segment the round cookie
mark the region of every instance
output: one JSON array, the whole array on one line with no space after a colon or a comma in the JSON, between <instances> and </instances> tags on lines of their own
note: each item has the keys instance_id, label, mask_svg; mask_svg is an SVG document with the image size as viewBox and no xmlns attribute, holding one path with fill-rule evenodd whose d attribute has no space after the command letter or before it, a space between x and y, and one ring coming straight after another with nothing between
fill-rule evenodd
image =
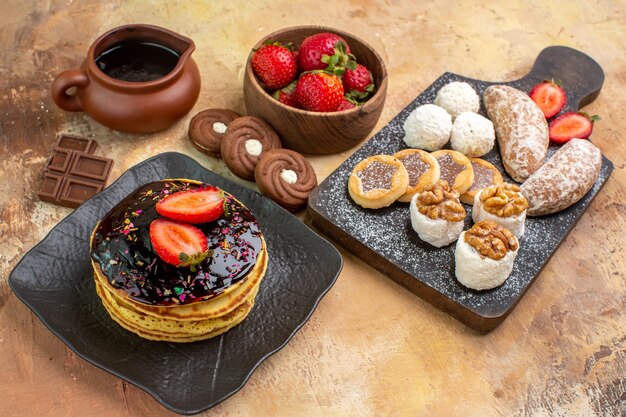
<instances>
[{"instance_id":1,"label":"round cookie","mask_svg":"<svg viewBox=\"0 0 626 417\"><path fill-rule=\"evenodd\" d=\"M474 198L477 193L488 186L501 184L504 182L501 174L495 166L485 160L478 158L470 158L474 174L474 181L468 190L463 194L460 197L461 202L471 205L474 205Z\"/></svg>"},{"instance_id":2,"label":"round cookie","mask_svg":"<svg viewBox=\"0 0 626 417\"><path fill-rule=\"evenodd\" d=\"M407 170L409 177L409 184L405 193L397 199L401 202L410 202L412 198L416 193L420 192L426 187L434 184L439 180L440 174L439 166L437 161L430 153L417 149L407 149L397 152L393 156L401 161Z\"/></svg>"},{"instance_id":3,"label":"round cookie","mask_svg":"<svg viewBox=\"0 0 626 417\"><path fill-rule=\"evenodd\" d=\"M445 149L433 152L430 154L437 159L440 170L440 180L445 180L449 184L460 194L465 193L470 187L475 179L471 162L465 155L457 151Z\"/></svg>"},{"instance_id":4,"label":"round cookie","mask_svg":"<svg viewBox=\"0 0 626 417\"><path fill-rule=\"evenodd\" d=\"M293 212L299 211L307 204L309 194L317 187L317 179L313 168L306 158L295 151L284 149L273 149L262 153L255 169L255 179L261 193L269 197L280 205Z\"/></svg>"},{"instance_id":5,"label":"round cookie","mask_svg":"<svg viewBox=\"0 0 626 417\"><path fill-rule=\"evenodd\" d=\"M264 152L273 149L281 148L281 143L278 135L272 127L262 119L251 116L243 116L231 122L224 136L221 146L221 153L225 163L234 174L246 180L254 180L254 172L260 156Z\"/></svg>"},{"instance_id":6,"label":"round cookie","mask_svg":"<svg viewBox=\"0 0 626 417\"><path fill-rule=\"evenodd\" d=\"M191 119L188 132L189 138L193 145L202 152L217 157L221 157L221 144L225 133L230 123L241 116L241 115L233 111L225 109L207 109L198 113Z\"/></svg>"},{"instance_id":7,"label":"round cookie","mask_svg":"<svg viewBox=\"0 0 626 417\"><path fill-rule=\"evenodd\" d=\"M385 155L374 155L359 162L354 168L348 180L348 190L351 197L356 203L365 208L382 208L390 205L406 192L409 182L409 176L407 171L402 162L393 156Z\"/></svg>"}]
</instances>

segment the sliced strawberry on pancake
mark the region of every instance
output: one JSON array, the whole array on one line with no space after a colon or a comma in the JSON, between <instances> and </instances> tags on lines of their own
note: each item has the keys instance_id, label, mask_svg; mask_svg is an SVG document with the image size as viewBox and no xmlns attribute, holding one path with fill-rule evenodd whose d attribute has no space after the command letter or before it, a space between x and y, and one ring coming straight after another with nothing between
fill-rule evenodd
<instances>
[{"instance_id":1,"label":"sliced strawberry on pancake","mask_svg":"<svg viewBox=\"0 0 626 417\"><path fill-rule=\"evenodd\" d=\"M224 196L221 190L216 187L211 186L198 189L176 192L161 200L156 205L156 211L161 215L170 219L192 224L197 224L210 222L215 220L222 216L224 212Z\"/></svg>"},{"instance_id":2,"label":"sliced strawberry on pancake","mask_svg":"<svg viewBox=\"0 0 626 417\"><path fill-rule=\"evenodd\" d=\"M167 219L160 218L151 222L150 227L150 239L153 249L159 257L166 263L179 267L190 267L195 271L195 266L204 260L208 254L208 239L200 229L189 224L181 223Z\"/></svg>"}]
</instances>

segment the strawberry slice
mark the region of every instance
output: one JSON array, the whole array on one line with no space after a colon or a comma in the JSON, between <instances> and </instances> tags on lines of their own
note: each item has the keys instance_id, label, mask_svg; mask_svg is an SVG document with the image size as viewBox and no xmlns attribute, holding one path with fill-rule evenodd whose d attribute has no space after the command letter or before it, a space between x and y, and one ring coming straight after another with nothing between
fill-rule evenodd
<instances>
[{"instance_id":1,"label":"strawberry slice","mask_svg":"<svg viewBox=\"0 0 626 417\"><path fill-rule=\"evenodd\" d=\"M205 223L213 221L221 217L224 212L224 196L222 192L219 188L212 186L208 186L203 188L176 192L161 200L156 205L156 211L161 215L168 218L186 223L195 224Z\"/></svg>"},{"instance_id":2,"label":"strawberry slice","mask_svg":"<svg viewBox=\"0 0 626 417\"><path fill-rule=\"evenodd\" d=\"M558 144L563 144L574 138L586 139L591 134L594 122L601 119L598 115L591 116L583 112L569 112L560 116L552 121L549 126L549 132L550 140Z\"/></svg>"},{"instance_id":3,"label":"strawberry slice","mask_svg":"<svg viewBox=\"0 0 626 417\"><path fill-rule=\"evenodd\" d=\"M150 239L153 249L162 260L167 263L179 267L191 267L192 271L195 271L195 266L204 260L208 254L208 239L200 229L192 225L181 223L167 219L161 218L151 221L150 228Z\"/></svg>"},{"instance_id":4,"label":"strawberry slice","mask_svg":"<svg viewBox=\"0 0 626 417\"><path fill-rule=\"evenodd\" d=\"M529 93L530 98L535 102L542 111L547 119L557 114L565 105L567 98L566 94L561 85L553 80L547 80L534 86Z\"/></svg>"}]
</instances>

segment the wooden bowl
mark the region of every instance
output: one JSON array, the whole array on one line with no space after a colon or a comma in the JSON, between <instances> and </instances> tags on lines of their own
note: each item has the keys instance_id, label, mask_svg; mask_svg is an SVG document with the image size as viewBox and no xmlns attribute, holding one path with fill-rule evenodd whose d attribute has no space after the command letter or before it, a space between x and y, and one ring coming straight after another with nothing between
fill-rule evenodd
<instances>
[{"instance_id":1,"label":"wooden bowl","mask_svg":"<svg viewBox=\"0 0 626 417\"><path fill-rule=\"evenodd\" d=\"M287 106L276 100L261 87L254 74L251 65L252 52L248 58L244 78L244 99L248 114L262 118L274 127L281 137L284 147L306 154L332 154L350 149L365 139L375 126L381 114L386 97L387 85L387 71L381 58L372 47L360 39L340 30L319 26L296 26L277 31L260 40L253 48L260 48L267 39L284 43L291 42L297 46L308 36L322 32L332 32L345 39L358 62L366 66L372 73L376 87L376 92L366 103L353 109L327 113L306 111Z\"/></svg>"}]
</instances>

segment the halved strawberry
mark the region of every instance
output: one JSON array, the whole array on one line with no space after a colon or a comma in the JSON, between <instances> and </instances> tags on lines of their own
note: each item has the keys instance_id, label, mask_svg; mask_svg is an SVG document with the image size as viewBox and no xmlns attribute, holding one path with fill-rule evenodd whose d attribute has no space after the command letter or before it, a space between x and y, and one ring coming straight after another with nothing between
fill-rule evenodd
<instances>
[{"instance_id":1,"label":"halved strawberry","mask_svg":"<svg viewBox=\"0 0 626 417\"><path fill-rule=\"evenodd\" d=\"M193 190L181 191L172 194L156 203L156 211L163 216L175 220L187 223L195 224L211 222L221 217L224 212L224 197L223 193L219 188L211 186Z\"/></svg>"},{"instance_id":2,"label":"halved strawberry","mask_svg":"<svg viewBox=\"0 0 626 417\"><path fill-rule=\"evenodd\" d=\"M151 222L150 227L150 239L153 248L157 255L166 263L179 267L190 267L195 271L195 266L204 260L208 254L208 239L200 229L192 225L181 223L167 219L160 218Z\"/></svg>"},{"instance_id":3,"label":"halved strawberry","mask_svg":"<svg viewBox=\"0 0 626 417\"><path fill-rule=\"evenodd\" d=\"M591 116L583 112L567 112L552 121L549 126L549 132L550 140L558 144L563 144L574 138L586 139L591 134L594 122L601 119L598 115Z\"/></svg>"},{"instance_id":4,"label":"halved strawberry","mask_svg":"<svg viewBox=\"0 0 626 417\"><path fill-rule=\"evenodd\" d=\"M534 101L543 112L545 117L549 118L557 114L565 105L567 97L565 92L558 82L551 80L547 80L534 86L529 93L530 98Z\"/></svg>"}]
</instances>

